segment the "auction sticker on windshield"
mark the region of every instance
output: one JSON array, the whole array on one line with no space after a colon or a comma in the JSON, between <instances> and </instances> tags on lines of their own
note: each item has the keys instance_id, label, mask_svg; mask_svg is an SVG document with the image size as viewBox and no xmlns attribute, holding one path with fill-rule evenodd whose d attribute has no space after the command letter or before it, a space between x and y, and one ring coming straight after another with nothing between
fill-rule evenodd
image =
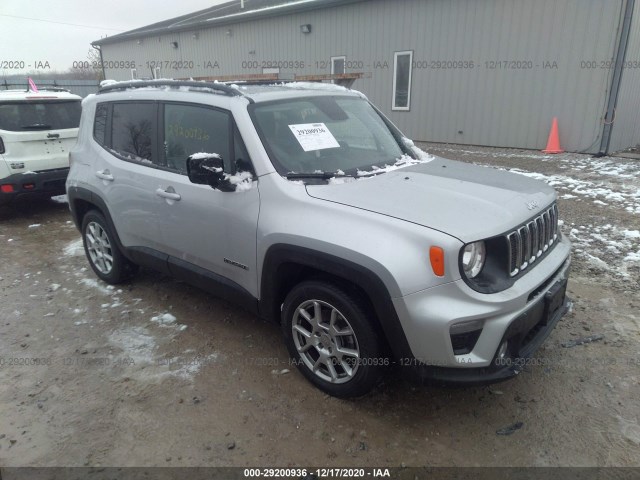
<instances>
[{"instance_id":1,"label":"auction sticker on windshield","mask_svg":"<svg viewBox=\"0 0 640 480\"><path fill-rule=\"evenodd\" d=\"M305 124L289 125L289 127L305 152L313 151L331 148L338 148L340 145L324 123L316 123L312 124Z\"/></svg>"}]
</instances>

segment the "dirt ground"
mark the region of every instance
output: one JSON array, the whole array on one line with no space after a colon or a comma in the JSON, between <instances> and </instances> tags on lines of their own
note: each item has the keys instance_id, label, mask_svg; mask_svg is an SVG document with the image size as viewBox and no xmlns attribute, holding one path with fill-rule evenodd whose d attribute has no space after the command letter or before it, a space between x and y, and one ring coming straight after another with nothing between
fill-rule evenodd
<instances>
[{"instance_id":1,"label":"dirt ground","mask_svg":"<svg viewBox=\"0 0 640 480\"><path fill-rule=\"evenodd\" d=\"M197 289L144 269L135 280L116 289L96 280L85 259L80 240L65 203L42 201L0 210L0 466L424 466L640 466L640 319L639 269L640 263L640 161L569 154L550 156L528 151L428 144L424 149L442 156L509 169L546 180L558 188L563 231L574 241L574 263L568 292L575 304L536 356L537 362L511 381L491 386L467 388L419 387L390 376L372 395L348 402L326 396L310 385L289 362L278 328ZM604 338L570 349L562 343L600 334ZM495 432L522 421L522 428L507 436Z\"/></svg>"}]
</instances>

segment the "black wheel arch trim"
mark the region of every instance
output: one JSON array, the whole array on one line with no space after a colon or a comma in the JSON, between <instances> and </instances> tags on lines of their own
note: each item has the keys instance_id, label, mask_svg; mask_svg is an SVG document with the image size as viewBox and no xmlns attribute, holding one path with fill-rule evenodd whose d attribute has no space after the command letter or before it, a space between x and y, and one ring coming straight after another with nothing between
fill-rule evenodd
<instances>
[{"instance_id":1,"label":"black wheel arch trim","mask_svg":"<svg viewBox=\"0 0 640 480\"><path fill-rule=\"evenodd\" d=\"M73 220L77 228L81 231L82 227L82 214L77 210L77 201L84 201L96 207L101 211L107 222L116 244L121 253L129 260L135 262L131 254L122 244L120 240L109 210L104 200L98 195L85 187L71 186L67 188L67 196L69 206Z\"/></svg>"},{"instance_id":2,"label":"black wheel arch trim","mask_svg":"<svg viewBox=\"0 0 640 480\"><path fill-rule=\"evenodd\" d=\"M326 253L298 246L286 244L273 244L267 251L264 258L260 286L260 315L272 321L280 321L281 294L280 290L281 282L278 271L284 264L293 264L303 268L307 267L342 279L359 287L366 295L374 310L383 333L394 357L399 358L409 358L413 356L405 334L387 288L378 275L367 268L354 262Z\"/></svg>"}]
</instances>

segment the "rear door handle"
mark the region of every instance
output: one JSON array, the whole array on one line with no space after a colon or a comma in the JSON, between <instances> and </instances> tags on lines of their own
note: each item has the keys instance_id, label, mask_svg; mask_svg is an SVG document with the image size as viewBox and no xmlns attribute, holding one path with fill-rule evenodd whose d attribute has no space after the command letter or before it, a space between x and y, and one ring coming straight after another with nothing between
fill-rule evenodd
<instances>
[{"instance_id":1,"label":"rear door handle","mask_svg":"<svg viewBox=\"0 0 640 480\"><path fill-rule=\"evenodd\" d=\"M161 188L156 189L156 194L161 197L167 199L177 201L181 200L181 195L175 192L176 191L172 188L174 187L169 187L165 190Z\"/></svg>"},{"instance_id":2,"label":"rear door handle","mask_svg":"<svg viewBox=\"0 0 640 480\"><path fill-rule=\"evenodd\" d=\"M108 169L104 169L106 170L98 171L95 173L96 177L106 181L113 181L115 177L113 177Z\"/></svg>"}]
</instances>

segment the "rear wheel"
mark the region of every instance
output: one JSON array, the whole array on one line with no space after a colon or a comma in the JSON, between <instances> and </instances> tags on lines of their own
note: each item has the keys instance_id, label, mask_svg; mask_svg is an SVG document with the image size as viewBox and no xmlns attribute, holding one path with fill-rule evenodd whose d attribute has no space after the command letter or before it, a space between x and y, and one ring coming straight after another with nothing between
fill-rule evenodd
<instances>
[{"instance_id":1,"label":"rear wheel","mask_svg":"<svg viewBox=\"0 0 640 480\"><path fill-rule=\"evenodd\" d=\"M330 395L343 398L360 396L369 392L380 380L383 367L388 362L383 358L379 339L374 325L368 315L362 301L355 295L349 294L331 284L319 281L308 281L296 286L287 296L283 304L282 322L284 337L289 352L302 374L316 386Z\"/></svg>"},{"instance_id":2,"label":"rear wheel","mask_svg":"<svg viewBox=\"0 0 640 480\"><path fill-rule=\"evenodd\" d=\"M115 237L102 214L95 210L91 210L84 216L82 226L82 233L84 249L92 269L99 278L110 284L118 284L130 278L137 271L137 266L132 263L124 257L118 248L115 242Z\"/></svg>"}]
</instances>

